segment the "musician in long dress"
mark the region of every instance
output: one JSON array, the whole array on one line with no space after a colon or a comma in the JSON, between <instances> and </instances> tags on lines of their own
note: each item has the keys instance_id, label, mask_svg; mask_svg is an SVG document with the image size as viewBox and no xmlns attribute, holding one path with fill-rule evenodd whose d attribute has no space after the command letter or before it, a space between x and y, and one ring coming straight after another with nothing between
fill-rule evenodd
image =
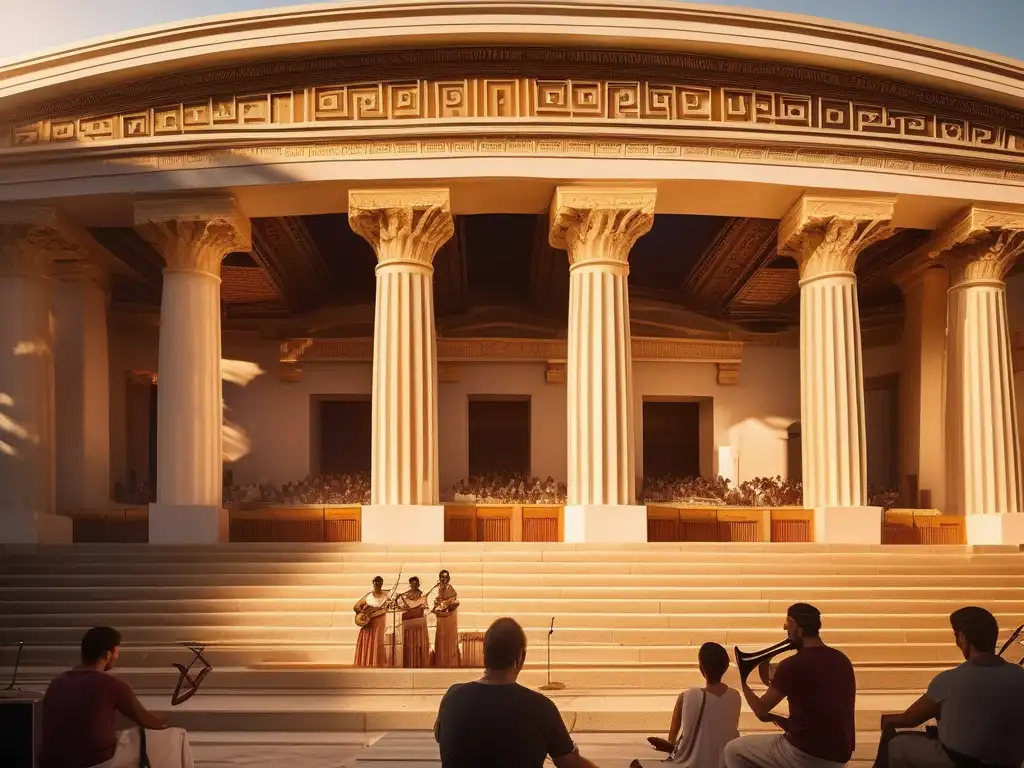
<instances>
[{"instance_id":1,"label":"musician in long dress","mask_svg":"<svg viewBox=\"0 0 1024 768\"><path fill-rule=\"evenodd\" d=\"M434 660L434 666L438 668L456 668L460 666L458 630L458 594L450 582L449 570L440 570L438 591L434 601L433 612L436 617Z\"/></svg>"},{"instance_id":2,"label":"musician in long dress","mask_svg":"<svg viewBox=\"0 0 1024 768\"><path fill-rule=\"evenodd\" d=\"M413 576L409 581L409 589L397 597L397 607L402 613L403 653L403 668L425 668L429 666L429 638L426 617L428 602L427 598L420 589L420 580Z\"/></svg>"},{"instance_id":3,"label":"musician in long dress","mask_svg":"<svg viewBox=\"0 0 1024 768\"><path fill-rule=\"evenodd\" d=\"M387 667L387 659L385 655L384 642L386 630L388 601L387 596L383 591L383 578L378 576L373 579L371 591L359 599L353 608L358 617L363 616L369 620L359 629L353 666L358 667Z\"/></svg>"}]
</instances>

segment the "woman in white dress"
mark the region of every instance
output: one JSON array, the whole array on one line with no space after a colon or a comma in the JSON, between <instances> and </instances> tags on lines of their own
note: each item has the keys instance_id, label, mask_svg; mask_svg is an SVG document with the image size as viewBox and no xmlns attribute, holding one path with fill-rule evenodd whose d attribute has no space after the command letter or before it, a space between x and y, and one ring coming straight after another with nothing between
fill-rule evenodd
<instances>
[{"instance_id":1,"label":"woman in white dress","mask_svg":"<svg viewBox=\"0 0 1024 768\"><path fill-rule=\"evenodd\" d=\"M706 682L704 688L691 688L680 694L676 702L667 739L653 738L648 741L664 752L671 748L670 756L664 760L633 760L630 768L646 768L667 763L688 768L720 768L724 767L723 752L726 744L739 736L738 726L741 708L741 697L738 691L721 682L729 666L729 655L725 648L716 643L705 643L699 650L698 658L700 671Z\"/></svg>"}]
</instances>

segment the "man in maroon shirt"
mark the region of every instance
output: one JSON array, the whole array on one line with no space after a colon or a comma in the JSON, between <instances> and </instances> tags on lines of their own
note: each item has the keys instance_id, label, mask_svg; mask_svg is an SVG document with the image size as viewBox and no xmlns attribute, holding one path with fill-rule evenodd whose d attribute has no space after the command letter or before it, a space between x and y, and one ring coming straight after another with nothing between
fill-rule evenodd
<instances>
[{"instance_id":1,"label":"man in maroon shirt","mask_svg":"<svg viewBox=\"0 0 1024 768\"><path fill-rule=\"evenodd\" d=\"M141 749L141 729L148 730L147 751L154 764L186 768L194 766L183 730L169 727L166 722L143 708L128 683L108 673L118 659L121 634L111 627L95 627L86 632L81 643L81 664L58 676L50 684L42 702L42 741L38 763L39 768L138 768ZM141 727L118 733L115 729L115 717L118 712Z\"/></svg>"},{"instance_id":2,"label":"man in maroon shirt","mask_svg":"<svg viewBox=\"0 0 1024 768\"><path fill-rule=\"evenodd\" d=\"M851 758L855 744L855 708L856 686L853 665L843 653L824 644L820 638L821 616L817 609L807 603L797 603L789 608L784 628L798 653L780 663L764 696L757 696L744 679L742 689L749 707L762 722L776 722L786 733L747 736L734 740L726 746L724 757L727 768L832 768L846 764ZM785 698L789 701L789 716L784 718L770 712Z\"/></svg>"}]
</instances>

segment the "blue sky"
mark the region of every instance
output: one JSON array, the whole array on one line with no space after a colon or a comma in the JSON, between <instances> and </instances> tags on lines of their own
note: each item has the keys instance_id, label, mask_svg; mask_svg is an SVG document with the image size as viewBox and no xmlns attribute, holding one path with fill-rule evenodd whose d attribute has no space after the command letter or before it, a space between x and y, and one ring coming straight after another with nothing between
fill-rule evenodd
<instances>
[{"instance_id":1,"label":"blue sky","mask_svg":"<svg viewBox=\"0 0 1024 768\"><path fill-rule=\"evenodd\" d=\"M719 0L719 4L792 12L864 24L939 39L1024 60L1024 0ZM39 50L63 46L85 39L112 34L136 28L207 15L298 4L279 0L0 0L0 60L18 59Z\"/></svg>"}]
</instances>

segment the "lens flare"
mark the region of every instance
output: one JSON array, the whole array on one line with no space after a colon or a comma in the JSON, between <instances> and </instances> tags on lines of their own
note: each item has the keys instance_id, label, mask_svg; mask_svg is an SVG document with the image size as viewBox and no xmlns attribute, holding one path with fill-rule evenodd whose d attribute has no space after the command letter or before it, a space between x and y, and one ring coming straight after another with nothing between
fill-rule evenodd
<instances>
[{"instance_id":1,"label":"lens flare","mask_svg":"<svg viewBox=\"0 0 1024 768\"><path fill-rule=\"evenodd\" d=\"M251 449L251 441L244 429L227 418L228 409L225 404L223 408L225 416L222 427L223 460L229 462L235 462L249 453ZM265 372L258 364L247 361L221 359L222 381L245 387L253 380Z\"/></svg>"}]
</instances>

